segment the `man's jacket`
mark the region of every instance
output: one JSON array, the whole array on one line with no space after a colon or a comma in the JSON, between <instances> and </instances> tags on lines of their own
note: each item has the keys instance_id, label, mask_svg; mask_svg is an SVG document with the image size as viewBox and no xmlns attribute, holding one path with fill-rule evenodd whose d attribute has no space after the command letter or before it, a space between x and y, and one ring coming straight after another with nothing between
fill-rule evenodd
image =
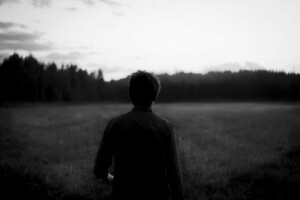
<instances>
[{"instance_id":1,"label":"man's jacket","mask_svg":"<svg viewBox=\"0 0 300 200\"><path fill-rule=\"evenodd\" d=\"M151 108L145 107L134 107L130 112L113 119L108 123L103 135L99 150L95 161L94 174L100 178L106 178L108 174L108 169L112 162L114 156L114 177L112 193L112 198L115 200L123 199L156 200L166 200L172 197L172 199L183 199L182 178L181 170L179 162L175 134L172 125L152 112Z\"/></svg>"}]
</instances>

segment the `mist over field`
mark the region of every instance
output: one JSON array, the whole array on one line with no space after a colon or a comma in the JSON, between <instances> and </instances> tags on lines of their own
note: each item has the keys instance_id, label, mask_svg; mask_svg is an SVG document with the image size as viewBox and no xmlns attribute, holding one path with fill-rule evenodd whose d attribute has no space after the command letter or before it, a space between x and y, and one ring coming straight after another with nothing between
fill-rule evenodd
<instances>
[{"instance_id":1,"label":"mist over field","mask_svg":"<svg viewBox=\"0 0 300 200\"><path fill-rule=\"evenodd\" d=\"M185 199L298 199L300 195L299 191L300 175L299 149L300 141L299 133L300 117L300 108L298 104L248 103L169 103L154 105L153 110L163 117L171 121L174 125L180 152L180 161L183 168ZM130 110L132 106L128 104L100 104L70 105L44 104L23 106L0 108L0 173L0 193L8 199L22 198L37 199L109 199L111 186L93 178L92 170L97 149L106 124L109 119Z\"/></svg>"}]
</instances>

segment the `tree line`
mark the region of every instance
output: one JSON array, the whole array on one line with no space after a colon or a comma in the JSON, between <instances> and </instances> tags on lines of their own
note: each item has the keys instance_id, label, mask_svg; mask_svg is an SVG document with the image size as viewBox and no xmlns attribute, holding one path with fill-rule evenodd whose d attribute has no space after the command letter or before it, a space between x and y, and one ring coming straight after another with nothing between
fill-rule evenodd
<instances>
[{"instance_id":1,"label":"tree line","mask_svg":"<svg viewBox=\"0 0 300 200\"><path fill-rule=\"evenodd\" d=\"M76 65L68 65L58 68L55 63L46 64L39 61L31 55L24 58L15 53L4 60L0 65L0 87L1 93L0 102L101 102L129 102L127 87L129 76L119 80L106 82L103 78L103 74L100 69L96 72L90 73L77 67ZM163 102L184 102L213 101L300 101L300 74L269 71L262 70L252 71L242 70L238 72L210 72L205 74L187 73L177 73L173 75L163 74L157 76L161 79L162 86L158 101Z\"/></svg>"}]
</instances>

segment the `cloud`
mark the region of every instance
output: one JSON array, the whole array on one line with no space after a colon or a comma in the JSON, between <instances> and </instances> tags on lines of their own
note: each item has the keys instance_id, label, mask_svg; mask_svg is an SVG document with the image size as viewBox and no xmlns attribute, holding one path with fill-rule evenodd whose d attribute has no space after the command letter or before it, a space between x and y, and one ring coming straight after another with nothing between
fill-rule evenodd
<instances>
[{"instance_id":1,"label":"cloud","mask_svg":"<svg viewBox=\"0 0 300 200\"><path fill-rule=\"evenodd\" d=\"M75 61L79 59L83 59L85 56L85 54L75 51L67 53L59 53L53 52L55 53L50 53L50 54L46 56L46 59L50 60L66 62L66 61L70 62L68 61Z\"/></svg>"},{"instance_id":2,"label":"cloud","mask_svg":"<svg viewBox=\"0 0 300 200\"><path fill-rule=\"evenodd\" d=\"M49 7L51 4L51 0L32 0L33 5L39 7Z\"/></svg>"},{"instance_id":3,"label":"cloud","mask_svg":"<svg viewBox=\"0 0 300 200\"><path fill-rule=\"evenodd\" d=\"M30 0L34 6L41 7L49 7L51 5L52 1L50 0ZM18 3L21 1L19 0L0 0L0 6L6 3Z\"/></svg>"},{"instance_id":4,"label":"cloud","mask_svg":"<svg viewBox=\"0 0 300 200\"><path fill-rule=\"evenodd\" d=\"M100 2L105 3L111 5L120 5L120 3L115 1L107 0L97 0Z\"/></svg>"},{"instance_id":5,"label":"cloud","mask_svg":"<svg viewBox=\"0 0 300 200\"><path fill-rule=\"evenodd\" d=\"M122 4L118 2L113 0L78 0L81 1L87 5L92 6L96 5L98 3L103 3L112 6L117 6ZM35 6L38 7L47 7L51 6L52 2L52 0L27 0L30 2ZM0 6L7 3L20 3L20 0L0 0ZM67 9L73 11L76 10L73 8L71 9Z\"/></svg>"},{"instance_id":6,"label":"cloud","mask_svg":"<svg viewBox=\"0 0 300 200\"><path fill-rule=\"evenodd\" d=\"M112 12L113 15L119 17L123 16L125 14L121 12Z\"/></svg>"},{"instance_id":7,"label":"cloud","mask_svg":"<svg viewBox=\"0 0 300 200\"><path fill-rule=\"evenodd\" d=\"M11 22L4 22L0 21L0 29L4 29L2 30L7 29L9 29L13 27L15 27L28 28L24 25Z\"/></svg>"},{"instance_id":8,"label":"cloud","mask_svg":"<svg viewBox=\"0 0 300 200\"><path fill-rule=\"evenodd\" d=\"M65 8L66 11L70 11L73 12L79 10L75 7L68 7L70 8Z\"/></svg>"},{"instance_id":9,"label":"cloud","mask_svg":"<svg viewBox=\"0 0 300 200\"><path fill-rule=\"evenodd\" d=\"M107 5L114 6L121 5L120 3L112 0L82 0L82 2L88 5L92 6L99 2L102 3L109 4Z\"/></svg>"},{"instance_id":10,"label":"cloud","mask_svg":"<svg viewBox=\"0 0 300 200\"><path fill-rule=\"evenodd\" d=\"M232 63L226 63L218 65L206 67L205 71L238 71L244 67L239 63L234 62Z\"/></svg>"},{"instance_id":11,"label":"cloud","mask_svg":"<svg viewBox=\"0 0 300 200\"><path fill-rule=\"evenodd\" d=\"M25 42L21 43L9 42L0 42L0 49L3 50L18 50L35 51L44 51L53 49L52 44L45 44L34 42Z\"/></svg>"},{"instance_id":12,"label":"cloud","mask_svg":"<svg viewBox=\"0 0 300 200\"><path fill-rule=\"evenodd\" d=\"M38 51L49 50L53 49L53 48L52 44L48 43L40 43L36 41L41 37L41 33L33 33L13 32L7 32L5 33L0 33L0 46L1 50L19 50Z\"/></svg>"},{"instance_id":13,"label":"cloud","mask_svg":"<svg viewBox=\"0 0 300 200\"><path fill-rule=\"evenodd\" d=\"M0 6L6 3L16 3L19 1L17 0L0 0Z\"/></svg>"},{"instance_id":14,"label":"cloud","mask_svg":"<svg viewBox=\"0 0 300 200\"><path fill-rule=\"evenodd\" d=\"M245 64L245 68L251 70L266 70L266 68L256 63L250 62L246 62Z\"/></svg>"},{"instance_id":15,"label":"cloud","mask_svg":"<svg viewBox=\"0 0 300 200\"><path fill-rule=\"evenodd\" d=\"M206 68L206 71L231 71L248 70L265 70L266 68L256 63L251 62L247 62L243 65L239 63L225 63L220 65L212 66Z\"/></svg>"},{"instance_id":16,"label":"cloud","mask_svg":"<svg viewBox=\"0 0 300 200\"><path fill-rule=\"evenodd\" d=\"M0 42L5 41L13 41L18 42L27 41L31 41L36 40L40 38L40 34L36 33L31 33L15 32L8 32L4 33L0 33Z\"/></svg>"},{"instance_id":17,"label":"cloud","mask_svg":"<svg viewBox=\"0 0 300 200\"><path fill-rule=\"evenodd\" d=\"M88 5L94 5L96 2L92 0L82 0L82 2Z\"/></svg>"}]
</instances>

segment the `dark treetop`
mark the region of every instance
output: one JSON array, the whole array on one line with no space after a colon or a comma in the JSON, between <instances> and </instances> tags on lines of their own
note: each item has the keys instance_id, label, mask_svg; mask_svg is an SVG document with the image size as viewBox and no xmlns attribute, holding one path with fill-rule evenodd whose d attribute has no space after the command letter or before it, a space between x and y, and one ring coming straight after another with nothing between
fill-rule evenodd
<instances>
[{"instance_id":1,"label":"dark treetop","mask_svg":"<svg viewBox=\"0 0 300 200\"><path fill-rule=\"evenodd\" d=\"M114 173L114 178L112 194L113 199L154 199L156 200L161 199L168 200L170 195L172 199L183 199L183 193L182 176L179 161L176 143L176 137L172 125L152 112L151 108L147 107L134 107L130 112L113 119L109 122L105 130L95 162L94 172L96 176L105 179L108 174L108 169L112 162L113 155L115 160Z\"/></svg>"}]
</instances>

